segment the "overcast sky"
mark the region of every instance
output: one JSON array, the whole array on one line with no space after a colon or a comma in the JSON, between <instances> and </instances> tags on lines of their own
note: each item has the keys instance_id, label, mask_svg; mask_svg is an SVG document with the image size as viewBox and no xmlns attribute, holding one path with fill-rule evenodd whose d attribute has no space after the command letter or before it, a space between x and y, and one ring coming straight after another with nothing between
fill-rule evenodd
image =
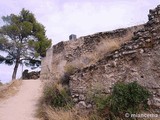
<instances>
[{"instance_id":1,"label":"overcast sky","mask_svg":"<svg viewBox=\"0 0 160 120\"><path fill-rule=\"evenodd\" d=\"M160 5L160 0L2 0L0 3L0 16L4 16L8 15L12 13L17 14L21 11L22 8L29 10L34 14L38 21L44 25L46 29L46 33L48 38L52 39L52 43L55 44L61 41L68 40L68 36L73 33L77 35L78 37L99 32L111 30L119 28L132 26L145 23L149 19L147 17L149 9L155 8L159 3ZM5 65L0 64L0 80L5 81L10 81L13 67L9 67ZM0 25L3 25L3 21L0 19ZM20 71L18 74L20 77Z\"/></svg>"}]
</instances>

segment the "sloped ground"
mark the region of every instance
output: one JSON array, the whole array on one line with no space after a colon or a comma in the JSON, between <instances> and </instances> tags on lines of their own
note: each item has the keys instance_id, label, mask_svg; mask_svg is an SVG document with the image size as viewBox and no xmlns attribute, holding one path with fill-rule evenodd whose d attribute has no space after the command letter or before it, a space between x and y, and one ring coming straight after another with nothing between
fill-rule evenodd
<instances>
[{"instance_id":1,"label":"sloped ground","mask_svg":"<svg viewBox=\"0 0 160 120\"><path fill-rule=\"evenodd\" d=\"M11 81L11 82L7 84L2 84L4 85L0 86L0 101L4 100L2 99L7 99L7 98L12 96L16 94L19 90L20 86L21 86L22 82L21 80L13 80L15 81Z\"/></svg>"},{"instance_id":2,"label":"sloped ground","mask_svg":"<svg viewBox=\"0 0 160 120\"><path fill-rule=\"evenodd\" d=\"M22 82L22 86L21 84L19 92L16 95L11 97L8 99L4 100L0 102L0 120L37 120L39 119L35 117L35 113L37 108L36 107L37 102L38 104L38 100L41 94L42 86L41 81L39 80L25 80L23 81Z\"/></svg>"}]
</instances>

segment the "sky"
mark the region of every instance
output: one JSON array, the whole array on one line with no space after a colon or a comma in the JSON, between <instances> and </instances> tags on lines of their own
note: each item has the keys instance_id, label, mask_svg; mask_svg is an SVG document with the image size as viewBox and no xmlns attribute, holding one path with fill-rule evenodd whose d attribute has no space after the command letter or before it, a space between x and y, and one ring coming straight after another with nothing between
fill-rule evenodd
<instances>
[{"instance_id":1,"label":"sky","mask_svg":"<svg viewBox=\"0 0 160 120\"><path fill-rule=\"evenodd\" d=\"M65 41L69 39L69 34L75 34L79 37L100 32L112 30L114 29L127 27L145 23L148 19L147 15L149 10L155 8L159 3L160 5L160 0L2 0L0 3L0 17L3 16L10 15L11 13L16 14L20 14L18 13L24 8L32 12L35 16L38 22L44 25L46 30L46 34L48 38L52 39L52 44L55 44L61 41ZM13 66L8 66L0 63L0 80L3 82L7 82L11 80L11 75L13 71ZM22 76L21 75L21 67L19 68L18 77ZM4 24L0 18L0 27Z\"/></svg>"}]
</instances>

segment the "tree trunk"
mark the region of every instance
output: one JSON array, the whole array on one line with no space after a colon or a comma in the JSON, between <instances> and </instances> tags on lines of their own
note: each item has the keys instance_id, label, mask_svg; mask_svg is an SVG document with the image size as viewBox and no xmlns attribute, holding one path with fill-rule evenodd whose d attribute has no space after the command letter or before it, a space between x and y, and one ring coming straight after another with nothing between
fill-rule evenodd
<instances>
[{"instance_id":1,"label":"tree trunk","mask_svg":"<svg viewBox=\"0 0 160 120\"><path fill-rule=\"evenodd\" d=\"M16 59L16 61L14 69L12 76L12 80L16 79L16 76L19 64L19 59Z\"/></svg>"}]
</instances>

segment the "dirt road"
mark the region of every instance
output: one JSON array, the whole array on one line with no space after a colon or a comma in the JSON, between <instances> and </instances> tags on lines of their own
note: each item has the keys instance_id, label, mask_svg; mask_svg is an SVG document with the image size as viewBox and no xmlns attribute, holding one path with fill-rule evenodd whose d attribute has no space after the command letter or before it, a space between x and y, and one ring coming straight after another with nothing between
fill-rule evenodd
<instances>
[{"instance_id":1,"label":"dirt road","mask_svg":"<svg viewBox=\"0 0 160 120\"><path fill-rule=\"evenodd\" d=\"M6 99L0 102L0 120L37 120L39 119L35 118L35 112L37 108L36 105L41 94L42 86L41 81L39 80L25 80L23 81L22 82L22 86L21 84L20 89L18 93L15 93L17 94L13 96L8 99Z\"/></svg>"}]
</instances>

